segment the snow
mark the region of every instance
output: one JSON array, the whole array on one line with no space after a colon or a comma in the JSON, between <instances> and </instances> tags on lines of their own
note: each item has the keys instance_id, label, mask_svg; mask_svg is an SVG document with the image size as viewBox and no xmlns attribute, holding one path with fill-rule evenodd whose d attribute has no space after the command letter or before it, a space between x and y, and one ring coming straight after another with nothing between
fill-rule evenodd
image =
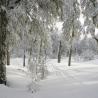
<instances>
[{"instance_id":1,"label":"snow","mask_svg":"<svg viewBox=\"0 0 98 98\"><path fill-rule=\"evenodd\" d=\"M32 85L32 80L29 74L29 73L26 68L23 68L21 64L22 64L22 59L18 58L14 58L16 59L11 59L11 64L10 66L7 66L7 86L1 85L0 86L0 98L32 98L33 95L32 94L30 90L28 89L30 89L29 86ZM11 65L13 64L14 64L16 65Z\"/></svg>"},{"instance_id":2,"label":"snow","mask_svg":"<svg viewBox=\"0 0 98 98\"><path fill-rule=\"evenodd\" d=\"M24 90L12 88L6 87L4 85L0 85L0 98L32 98L32 94Z\"/></svg>"},{"instance_id":3,"label":"snow","mask_svg":"<svg viewBox=\"0 0 98 98\"><path fill-rule=\"evenodd\" d=\"M5 85L0 85L0 98L98 98L98 93L97 95L98 87L98 59L86 62L76 62L72 61L72 66L70 67L67 66L67 60L65 60L63 59L61 63L57 63L57 60L48 60L47 62L47 66L49 73L46 79L42 80L39 82L40 88L38 91L33 93L31 92L30 91L28 87L31 85L32 81L32 80L27 70L21 66L18 66L22 64L19 64L19 63L14 66L12 65L7 67L7 75L8 83L9 87L3 86ZM16 62L13 63L13 64L18 62L16 58ZM11 61L15 61L15 59L14 60Z\"/></svg>"},{"instance_id":4,"label":"snow","mask_svg":"<svg viewBox=\"0 0 98 98\"><path fill-rule=\"evenodd\" d=\"M41 85L40 91L35 94L34 93L34 98L98 98L97 89L98 91L98 67L97 63L98 61L96 60L84 63L83 62L79 63L77 63L73 62L71 67L67 67L66 65L67 63L65 62L64 64L64 59L61 64L56 63L56 60L54 60L49 62L49 66L48 66L50 69L49 68L50 74L45 80L41 81L40 85Z\"/></svg>"},{"instance_id":5,"label":"snow","mask_svg":"<svg viewBox=\"0 0 98 98\"><path fill-rule=\"evenodd\" d=\"M8 82L8 86L12 87L15 88L13 87L18 88L22 88L22 89L27 87L31 82L31 78L30 77L28 73L27 75L27 72L25 70L17 68L14 68L9 66L8 68L7 66L7 70L8 76L7 75ZM26 78L27 78L27 79L26 80Z\"/></svg>"}]
</instances>

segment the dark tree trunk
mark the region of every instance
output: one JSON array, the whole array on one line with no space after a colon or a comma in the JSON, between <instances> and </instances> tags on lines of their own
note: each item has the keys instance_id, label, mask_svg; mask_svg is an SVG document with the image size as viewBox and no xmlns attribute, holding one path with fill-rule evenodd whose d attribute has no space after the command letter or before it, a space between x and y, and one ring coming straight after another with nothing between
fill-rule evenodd
<instances>
[{"instance_id":1,"label":"dark tree trunk","mask_svg":"<svg viewBox=\"0 0 98 98\"><path fill-rule=\"evenodd\" d=\"M25 67L25 58L26 60L25 49L24 51L23 62L23 67Z\"/></svg>"},{"instance_id":2,"label":"dark tree trunk","mask_svg":"<svg viewBox=\"0 0 98 98\"><path fill-rule=\"evenodd\" d=\"M62 62L61 61L61 47L62 49L61 40L59 44L58 56L58 63Z\"/></svg>"},{"instance_id":3,"label":"dark tree trunk","mask_svg":"<svg viewBox=\"0 0 98 98\"><path fill-rule=\"evenodd\" d=\"M6 84L6 65L5 67L6 63L6 36L7 34L6 29L8 21L7 17L6 12L3 8L2 10L2 6L6 6L5 3L6 5L6 0L0 0L0 84Z\"/></svg>"},{"instance_id":4,"label":"dark tree trunk","mask_svg":"<svg viewBox=\"0 0 98 98\"><path fill-rule=\"evenodd\" d=\"M94 36L93 38L94 38L97 43L98 43L98 39Z\"/></svg>"},{"instance_id":5,"label":"dark tree trunk","mask_svg":"<svg viewBox=\"0 0 98 98\"><path fill-rule=\"evenodd\" d=\"M10 55L9 48L9 44L7 44L7 65L10 65Z\"/></svg>"},{"instance_id":6,"label":"dark tree trunk","mask_svg":"<svg viewBox=\"0 0 98 98\"><path fill-rule=\"evenodd\" d=\"M0 0L0 84L6 84L6 65L5 67L6 63L6 40L7 34L6 30L7 32L7 27L8 21L7 16L6 9L9 7L10 10L12 8L8 6L10 5L8 4L12 4L8 2L13 2L14 4L13 0ZM14 6L18 4L21 0L15 0L15 3L13 7L14 9Z\"/></svg>"},{"instance_id":7,"label":"dark tree trunk","mask_svg":"<svg viewBox=\"0 0 98 98\"><path fill-rule=\"evenodd\" d=\"M72 44L69 50L69 57L68 66L71 66L71 62L72 50Z\"/></svg>"}]
</instances>

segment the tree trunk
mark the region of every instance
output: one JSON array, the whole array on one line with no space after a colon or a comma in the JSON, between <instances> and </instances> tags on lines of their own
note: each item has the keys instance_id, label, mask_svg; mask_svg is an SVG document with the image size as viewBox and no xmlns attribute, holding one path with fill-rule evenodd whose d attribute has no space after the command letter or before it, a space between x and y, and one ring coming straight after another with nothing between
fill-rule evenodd
<instances>
[{"instance_id":1,"label":"tree trunk","mask_svg":"<svg viewBox=\"0 0 98 98\"><path fill-rule=\"evenodd\" d=\"M70 41L70 46L69 53L69 57L68 66L71 66L71 62L72 52L72 47L73 39L75 35L74 30L74 24L73 25L73 27L71 28L73 28ZM73 18L72 23L75 23L74 22L74 15L73 13ZM74 8L74 10L75 10L75 9Z\"/></svg>"},{"instance_id":2,"label":"tree trunk","mask_svg":"<svg viewBox=\"0 0 98 98\"><path fill-rule=\"evenodd\" d=\"M32 54L32 48L30 48L29 53L28 63L30 66Z\"/></svg>"},{"instance_id":3,"label":"tree trunk","mask_svg":"<svg viewBox=\"0 0 98 98\"><path fill-rule=\"evenodd\" d=\"M45 77L45 67L47 56L46 48L44 44L44 57L42 69L42 75L41 79L44 79Z\"/></svg>"},{"instance_id":4,"label":"tree trunk","mask_svg":"<svg viewBox=\"0 0 98 98\"><path fill-rule=\"evenodd\" d=\"M9 48L9 44L7 44L7 65L10 65L10 55Z\"/></svg>"},{"instance_id":5,"label":"tree trunk","mask_svg":"<svg viewBox=\"0 0 98 98\"><path fill-rule=\"evenodd\" d=\"M62 62L61 61L61 47L62 49L61 41L60 41L58 54L58 63Z\"/></svg>"},{"instance_id":6,"label":"tree trunk","mask_svg":"<svg viewBox=\"0 0 98 98\"><path fill-rule=\"evenodd\" d=\"M23 62L23 67L25 67L25 60L26 58L25 53L25 49L24 51Z\"/></svg>"},{"instance_id":7,"label":"tree trunk","mask_svg":"<svg viewBox=\"0 0 98 98\"><path fill-rule=\"evenodd\" d=\"M0 80L0 84L6 84L6 65L5 67L6 63L6 36L7 34L6 29L8 21L7 18L6 12L1 6L5 6L6 2L6 0L0 0Z\"/></svg>"},{"instance_id":8,"label":"tree trunk","mask_svg":"<svg viewBox=\"0 0 98 98\"><path fill-rule=\"evenodd\" d=\"M45 75L45 67L43 63L42 70L41 68L42 72L41 79L44 79Z\"/></svg>"},{"instance_id":9,"label":"tree trunk","mask_svg":"<svg viewBox=\"0 0 98 98\"><path fill-rule=\"evenodd\" d=\"M68 66L71 66L71 62L72 50L72 44L69 50L69 57Z\"/></svg>"}]
</instances>

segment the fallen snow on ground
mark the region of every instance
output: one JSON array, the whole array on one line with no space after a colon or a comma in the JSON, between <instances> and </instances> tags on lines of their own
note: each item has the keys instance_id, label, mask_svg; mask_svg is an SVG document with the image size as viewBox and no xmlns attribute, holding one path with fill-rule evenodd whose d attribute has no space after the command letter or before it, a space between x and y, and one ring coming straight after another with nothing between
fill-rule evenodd
<instances>
[{"instance_id":1,"label":"fallen snow on ground","mask_svg":"<svg viewBox=\"0 0 98 98\"><path fill-rule=\"evenodd\" d=\"M9 66L7 68L7 81L8 79L7 84L8 86L13 88L26 89L27 88L30 83L31 85L31 79L29 73L25 70L27 69L21 68L21 69L17 67Z\"/></svg>"},{"instance_id":2,"label":"fallen snow on ground","mask_svg":"<svg viewBox=\"0 0 98 98\"><path fill-rule=\"evenodd\" d=\"M57 60L48 60L47 62L47 66L49 73L49 74L46 79L43 80L39 82L40 88L36 93L31 93L28 89L28 84L30 87L30 85L32 81L26 69L21 66L19 66L19 63L14 66L8 66L7 69L7 73L8 83L9 87L8 87L1 85L0 86L0 98L98 98L98 93L97 95L98 87L98 60L95 60L87 62L80 62L82 63L72 61L72 66L68 67L67 65L67 61L65 60L61 60L63 61L59 64L58 65Z\"/></svg>"},{"instance_id":3,"label":"fallen snow on ground","mask_svg":"<svg viewBox=\"0 0 98 98\"><path fill-rule=\"evenodd\" d=\"M1 85L0 86L0 98L32 98L32 94L33 93L29 92L29 86L31 83L32 82L30 77L28 73L25 69L26 68L21 68L20 70L20 67L16 66L17 67L10 65L12 66L7 66L7 86Z\"/></svg>"},{"instance_id":4,"label":"fallen snow on ground","mask_svg":"<svg viewBox=\"0 0 98 98\"><path fill-rule=\"evenodd\" d=\"M19 89L7 87L3 85L0 85L0 98L33 98L31 93L23 89Z\"/></svg>"},{"instance_id":5,"label":"fallen snow on ground","mask_svg":"<svg viewBox=\"0 0 98 98\"><path fill-rule=\"evenodd\" d=\"M40 82L41 87L40 91L35 94L34 93L34 98L98 98L98 93L97 95L98 87L98 65L97 60L95 60L88 62L82 63L84 62L78 63L72 62L72 66L70 67L67 66L67 61L66 63L64 59L61 64L56 63L56 60L50 60L49 62L48 60L48 65L49 73L50 73L48 77L44 80Z\"/></svg>"}]
</instances>

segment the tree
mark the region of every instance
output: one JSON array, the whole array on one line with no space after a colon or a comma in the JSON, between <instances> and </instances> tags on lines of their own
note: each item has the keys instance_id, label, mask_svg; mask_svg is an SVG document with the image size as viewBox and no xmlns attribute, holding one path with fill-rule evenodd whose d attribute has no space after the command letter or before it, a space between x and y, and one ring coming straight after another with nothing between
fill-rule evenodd
<instances>
[{"instance_id":1,"label":"tree","mask_svg":"<svg viewBox=\"0 0 98 98\"><path fill-rule=\"evenodd\" d=\"M72 0L74 1L69 0L65 0L65 5L63 10L64 18L64 25L63 29L64 27L64 32L65 40L67 40L69 44L69 57L68 66L71 66L71 60L72 50L72 46L74 38L79 37L80 33L79 35L80 31L80 29L81 27L79 19L80 15L80 13L79 4L77 0Z\"/></svg>"},{"instance_id":2,"label":"tree","mask_svg":"<svg viewBox=\"0 0 98 98\"><path fill-rule=\"evenodd\" d=\"M7 43L7 54L6 52L7 56L6 59L7 57L7 65L10 65L10 52L9 47L9 43Z\"/></svg>"},{"instance_id":3,"label":"tree","mask_svg":"<svg viewBox=\"0 0 98 98\"><path fill-rule=\"evenodd\" d=\"M17 0L13 1L13 5L10 4L12 4L12 0L0 0L0 84L6 84L6 66L5 68L6 61L5 63L6 59L6 47L7 45L6 44L7 30L8 19L7 16L7 9L11 9L13 7L14 8L16 4L17 6L17 2L18 4L20 0Z\"/></svg>"},{"instance_id":4,"label":"tree","mask_svg":"<svg viewBox=\"0 0 98 98\"><path fill-rule=\"evenodd\" d=\"M50 31L51 31L49 27L52 27L52 23L53 25L59 17L60 20L61 16L61 1L63 0L46 0L48 1L42 0L23 0L23 2L19 5L17 5L20 1L21 0L6 0L8 1L7 4L8 7L6 8L7 10L7 14L9 17L9 19L6 19L10 21L10 23L8 25L8 32L12 33L16 36L17 34L18 38L18 45L15 46L20 46L16 48L18 49L22 48L22 52L24 52L23 64L25 67L25 52L26 54L28 50L31 60L33 59L33 63L35 63L36 64L31 64L30 66L32 65L37 68L36 69L35 71L37 76L40 71L42 73L42 77L44 76L45 64L46 56L48 52L47 51L48 46L49 48L50 42ZM10 37L7 42L8 47L7 51L8 55L9 53L8 49L12 46L9 43ZM16 5L18 6L16 7L15 7ZM31 68L32 70L34 69L32 68ZM9 56L8 57L9 59ZM30 62L30 59L29 60Z\"/></svg>"},{"instance_id":5,"label":"tree","mask_svg":"<svg viewBox=\"0 0 98 98\"><path fill-rule=\"evenodd\" d=\"M58 56L58 63L62 62L61 61L61 52L62 44L60 40L59 45Z\"/></svg>"},{"instance_id":6,"label":"tree","mask_svg":"<svg viewBox=\"0 0 98 98\"><path fill-rule=\"evenodd\" d=\"M82 12L85 17L84 29L86 27L87 28L86 33L90 33L92 35L92 39L93 37L97 42L96 38L97 40L95 33L95 28L97 28L98 26L98 22L97 24L98 18L98 1L96 0L80 0L80 1Z\"/></svg>"},{"instance_id":7,"label":"tree","mask_svg":"<svg viewBox=\"0 0 98 98\"><path fill-rule=\"evenodd\" d=\"M25 1L25 5L23 6L27 9L25 9L28 17L30 18L32 27L31 28L30 32L28 34L35 36L29 39L32 40L28 43L31 44L31 47L29 47L30 57L31 59L31 54L33 59L33 64L30 65L30 69L34 70L36 74L36 77L40 71L43 78L44 76L45 67L44 64L47 52L47 48L49 45L49 41L48 43L50 36L49 38L50 34L49 34L51 30L47 27L50 27L56 20L58 16L61 17L58 15L62 12L60 11L59 2L60 4L61 0L47 0L49 1L41 0L37 0L36 4L35 1L27 0L30 2ZM33 6L31 2L33 2L34 5ZM32 9L33 13L31 11ZM58 13L56 12L59 12L59 14ZM28 60L30 61L30 59ZM32 65L34 66L31 66Z\"/></svg>"},{"instance_id":8,"label":"tree","mask_svg":"<svg viewBox=\"0 0 98 98\"><path fill-rule=\"evenodd\" d=\"M6 33L7 35L6 29L8 21L7 18L6 12L2 7L2 6L6 6L5 2L7 1L5 0L4 1L0 1L0 84L6 84L6 70L5 66L6 62L5 64L6 54Z\"/></svg>"}]
</instances>

